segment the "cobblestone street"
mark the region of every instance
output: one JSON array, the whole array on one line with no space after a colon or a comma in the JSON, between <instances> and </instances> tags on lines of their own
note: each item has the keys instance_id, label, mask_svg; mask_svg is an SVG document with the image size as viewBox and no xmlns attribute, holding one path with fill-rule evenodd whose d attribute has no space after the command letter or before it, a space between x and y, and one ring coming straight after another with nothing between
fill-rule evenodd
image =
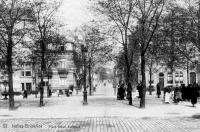
<instances>
[{"instance_id":1,"label":"cobblestone street","mask_svg":"<svg viewBox=\"0 0 200 132\"><path fill-rule=\"evenodd\" d=\"M200 130L199 121L195 120L196 119L182 118L169 118L171 119L165 118L134 118L136 119L128 118L106 117L96 117L94 118L86 118L54 119L20 119L6 120L2 120L0 121L1 127L0 131L3 132L8 132L6 131L13 132L56 132L54 131L63 132L197 132Z\"/></svg>"}]
</instances>

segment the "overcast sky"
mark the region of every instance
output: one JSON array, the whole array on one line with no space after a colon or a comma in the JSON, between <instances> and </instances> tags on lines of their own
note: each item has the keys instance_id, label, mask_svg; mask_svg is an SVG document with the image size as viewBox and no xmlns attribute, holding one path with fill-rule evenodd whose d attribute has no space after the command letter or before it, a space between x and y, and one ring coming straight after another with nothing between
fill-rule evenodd
<instances>
[{"instance_id":1,"label":"overcast sky","mask_svg":"<svg viewBox=\"0 0 200 132\"><path fill-rule=\"evenodd\" d=\"M63 3L61 7L60 6L59 16L61 16L61 21L65 23L63 24L67 24L67 27L71 29L75 28L75 27L79 26L84 23L89 22L87 21L92 20L92 15L89 11L88 8L89 4L89 0L63 0Z\"/></svg>"}]
</instances>

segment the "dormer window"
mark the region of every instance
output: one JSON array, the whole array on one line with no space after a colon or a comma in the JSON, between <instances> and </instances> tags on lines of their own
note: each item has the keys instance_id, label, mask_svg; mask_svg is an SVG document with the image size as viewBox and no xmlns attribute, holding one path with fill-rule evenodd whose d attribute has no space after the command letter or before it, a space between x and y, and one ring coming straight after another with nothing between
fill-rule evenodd
<instances>
[{"instance_id":1,"label":"dormer window","mask_svg":"<svg viewBox=\"0 0 200 132\"><path fill-rule=\"evenodd\" d=\"M21 76L24 77L31 77L31 71L29 70L22 70L21 72Z\"/></svg>"},{"instance_id":2,"label":"dormer window","mask_svg":"<svg viewBox=\"0 0 200 132\"><path fill-rule=\"evenodd\" d=\"M61 51L64 51L65 50L65 46L63 45L60 47Z\"/></svg>"}]
</instances>

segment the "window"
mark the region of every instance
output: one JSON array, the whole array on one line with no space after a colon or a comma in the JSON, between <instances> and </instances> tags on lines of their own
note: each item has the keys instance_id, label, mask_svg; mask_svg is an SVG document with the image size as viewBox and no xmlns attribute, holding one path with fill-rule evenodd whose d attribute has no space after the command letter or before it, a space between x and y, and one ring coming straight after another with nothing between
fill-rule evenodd
<instances>
[{"instance_id":1,"label":"window","mask_svg":"<svg viewBox=\"0 0 200 132\"><path fill-rule=\"evenodd\" d=\"M60 47L61 51L64 51L65 50L65 46L63 45Z\"/></svg>"},{"instance_id":2,"label":"window","mask_svg":"<svg viewBox=\"0 0 200 132\"><path fill-rule=\"evenodd\" d=\"M24 71L21 71L21 76L24 76Z\"/></svg>"},{"instance_id":3,"label":"window","mask_svg":"<svg viewBox=\"0 0 200 132\"><path fill-rule=\"evenodd\" d=\"M29 93L30 92L32 91L32 87L31 83L26 83L26 89Z\"/></svg>"},{"instance_id":4,"label":"window","mask_svg":"<svg viewBox=\"0 0 200 132\"><path fill-rule=\"evenodd\" d=\"M181 83L182 85L183 81L183 72L176 72L175 75L175 82L176 84Z\"/></svg>"},{"instance_id":5,"label":"window","mask_svg":"<svg viewBox=\"0 0 200 132\"><path fill-rule=\"evenodd\" d=\"M20 83L22 84L22 91L26 90L25 89L25 87L24 83Z\"/></svg>"},{"instance_id":6,"label":"window","mask_svg":"<svg viewBox=\"0 0 200 132\"><path fill-rule=\"evenodd\" d=\"M44 81L44 86L48 86L48 81Z\"/></svg>"},{"instance_id":7,"label":"window","mask_svg":"<svg viewBox=\"0 0 200 132\"><path fill-rule=\"evenodd\" d=\"M171 84L173 83L173 76L171 72L168 72L167 82Z\"/></svg>"},{"instance_id":8,"label":"window","mask_svg":"<svg viewBox=\"0 0 200 132\"><path fill-rule=\"evenodd\" d=\"M65 61L60 61L60 68L66 68L66 65Z\"/></svg>"},{"instance_id":9,"label":"window","mask_svg":"<svg viewBox=\"0 0 200 132\"><path fill-rule=\"evenodd\" d=\"M27 90L29 92L33 91L32 90L32 84L30 83L21 83L22 89L22 91Z\"/></svg>"},{"instance_id":10,"label":"window","mask_svg":"<svg viewBox=\"0 0 200 132\"><path fill-rule=\"evenodd\" d=\"M31 71L26 71L25 74L27 76L31 76Z\"/></svg>"},{"instance_id":11,"label":"window","mask_svg":"<svg viewBox=\"0 0 200 132\"><path fill-rule=\"evenodd\" d=\"M31 71L23 71L25 70L21 71L21 76L24 77L30 77L31 75Z\"/></svg>"},{"instance_id":12,"label":"window","mask_svg":"<svg viewBox=\"0 0 200 132\"><path fill-rule=\"evenodd\" d=\"M175 83L179 83L179 73L177 71L175 74Z\"/></svg>"},{"instance_id":13,"label":"window","mask_svg":"<svg viewBox=\"0 0 200 132\"><path fill-rule=\"evenodd\" d=\"M183 84L183 72L180 72L180 77L179 75L180 81L180 83Z\"/></svg>"},{"instance_id":14,"label":"window","mask_svg":"<svg viewBox=\"0 0 200 132\"><path fill-rule=\"evenodd\" d=\"M60 78L60 85L66 85L66 79Z\"/></svg>"}]
</instances>

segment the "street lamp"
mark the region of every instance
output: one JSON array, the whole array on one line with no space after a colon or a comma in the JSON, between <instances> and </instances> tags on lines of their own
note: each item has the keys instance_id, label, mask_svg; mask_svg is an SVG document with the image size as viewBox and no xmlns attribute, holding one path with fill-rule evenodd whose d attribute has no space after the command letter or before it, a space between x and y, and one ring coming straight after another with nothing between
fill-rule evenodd
<instances>
[{"instance_id":1,"label":"street lamp","mask_svg":"<svg viewBox=\"0 0 200 132\"><path fill-rule=\"evenodd\" d=\"M3 82L4 88L5 86L4 97L5 95L4 99L7 100L8 99L7 96L7 92L8 94L6 87L8 83L5 79Z\"/></svg>"},{"instance_id":2,"label":"street lamp","mask_svg":"<svg viewBox=\"0 0 200 132\"><path fill-rule=\"evenodd\" d=\"M87 105L88 104L87 101L87 96L86 83L86 68L87 70L86 65L86 55L85 55L87 52L87 48L83 45L81 45L82 57L83 57L84 69L84 74L83 72L84 76L84 85L83 98L83 105Z\"/></svg>"}]
</instances>

